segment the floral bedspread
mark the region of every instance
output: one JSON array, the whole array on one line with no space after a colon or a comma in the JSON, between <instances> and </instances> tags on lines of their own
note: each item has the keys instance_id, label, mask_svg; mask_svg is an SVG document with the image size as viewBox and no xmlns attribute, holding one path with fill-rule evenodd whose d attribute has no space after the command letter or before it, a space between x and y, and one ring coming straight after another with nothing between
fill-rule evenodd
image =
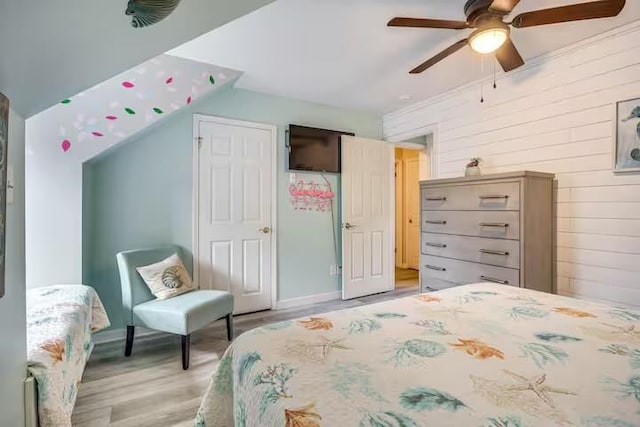
<instances>
[{"instance_id":1,"label":"floral bedspread","mask_svg":"<svg viewBox=\"0 0 640 427\"><path fill-rule=\"evenodd\" d=\"M494 284L475 284L266 326L246 332L231 345L218 366L197 415L195 425L199 427L318 427L350 427L485 426L489 427L592 426L623 427L640 426L640 311Z\"/></svg>"},{"instance_id":2,"label":"floral bedspread","mask_svg":"<svg viewBox=\"0 0 640 427\"><path fill-rule=\"evenodd\" d=\"M59 285L27 290L27 357L29 373L37 380L38 390L39 418L41 427L71 427L71 417L77 394L77 388L93 346L91 338L92 333L109 326L109 321L101 301L92 287L80 285Z\"/></svg>"}]
</instances>

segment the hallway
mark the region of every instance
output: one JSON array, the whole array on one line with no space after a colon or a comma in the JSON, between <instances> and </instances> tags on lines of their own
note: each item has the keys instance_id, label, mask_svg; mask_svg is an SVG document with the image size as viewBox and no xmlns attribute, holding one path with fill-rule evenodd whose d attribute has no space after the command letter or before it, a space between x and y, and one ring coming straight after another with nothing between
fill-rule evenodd
<instances>
[{"instance_id":1,"label":"hallway","mask_svg":"<svg viewBox=\"0 0 640 427\"><path fill-rule=\"evenodd\" d=\"M396 289L406 288L417 287L419 283L419 273L417 270L409 269L395 268L395 277Z\"/></svg>"}]
</instances>

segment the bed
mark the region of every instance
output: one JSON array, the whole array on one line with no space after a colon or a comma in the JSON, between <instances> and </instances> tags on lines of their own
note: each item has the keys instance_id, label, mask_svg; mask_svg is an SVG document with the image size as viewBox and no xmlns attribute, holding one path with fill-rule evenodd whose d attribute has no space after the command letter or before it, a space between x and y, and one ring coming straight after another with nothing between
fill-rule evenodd
<instances>
[{"instance_id":1,"label":"bed","mask_svg":"<svg viewBox=\"0 0 640 427\"><path fill-rule=\"evenodd\" d=\"M80 285L60 285L27 290L27 362L30 375L35 378L37 385L37 402L39 423L41 427L71 427L71 417L77 394L77 390L87 361L93 348L92 333L109 326L109 321L101 301L96 293L91 287Z\"/></svg>"},{"instance_id":2,"label":"bed","mask_svg":"<svg viewBox=\"0 0 640 427\"><path fill-rule=\"evenodd\" d=\"M496 427L581 426L627 427L640 425L640 312L617 306L600 304L496 284L474 284L262 327L244 333L229 348L221 360L203 399L195 421L196 427L314 427L318 426L343 427L492 426Z\"/></svg>"}]
</instances>

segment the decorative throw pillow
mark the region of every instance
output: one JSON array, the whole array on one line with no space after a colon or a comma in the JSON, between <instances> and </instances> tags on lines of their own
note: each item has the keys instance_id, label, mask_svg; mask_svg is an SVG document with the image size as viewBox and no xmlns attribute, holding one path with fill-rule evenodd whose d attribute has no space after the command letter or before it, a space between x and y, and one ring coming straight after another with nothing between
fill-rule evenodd
<instances>
[{"instance_id":1,"label":"decorative throw pillow","mask_svg":"<svg viewBox=\"0 0 640 427\"><path fill-rule=\"evenodd\" d=\"M152 293L159 299L164 300L193 290L192 281L180 258L177 254L174 254L164 260L157 263L137 268L138 272Z\"/></svg>"}]
</instances>

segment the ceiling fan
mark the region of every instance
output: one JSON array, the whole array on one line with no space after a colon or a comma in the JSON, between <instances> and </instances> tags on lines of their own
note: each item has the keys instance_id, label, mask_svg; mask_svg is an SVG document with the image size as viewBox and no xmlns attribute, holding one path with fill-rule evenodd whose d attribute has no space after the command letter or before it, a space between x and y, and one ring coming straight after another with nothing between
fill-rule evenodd
<instances>
[{"instance_id":1,"label":"ceiling fan","mask_svg":"<svg viewBox=\"0 0 640 427\"><path fill-rule=\"evenodd\" d=\"M510 36L511 28L522 28L582 20L612 17L617 16L624 8L626 0L603 0L527 12L518 15L509 22L505 22L505 18L518 4L521 0L467 0L464 9L466 20L462 21L397 17L388 22L389 27L399 27L451 29L457 30L476 29L469 37L459 41L410 71L413 74L419 74L467 45L480 54L486 54L495 52L496 58L505 72L518 68L524 64L524 60L511 40Z\"/></svg>"}]
</instances>

